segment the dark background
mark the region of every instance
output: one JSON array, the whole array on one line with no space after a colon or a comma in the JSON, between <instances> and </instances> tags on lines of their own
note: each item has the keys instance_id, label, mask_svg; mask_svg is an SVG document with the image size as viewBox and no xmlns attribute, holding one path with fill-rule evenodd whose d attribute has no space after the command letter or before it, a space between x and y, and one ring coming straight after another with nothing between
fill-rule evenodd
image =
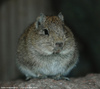
<instances>
[{"instance_id":1,"label":"dark background","mask_svg":"<svg viewBox=\"0 0 100 89\"><path fill-rule=\"evenodd\" d=\"M16 54L16 48L18 39L20 35L23 31L28 26L34 21L35 21L36 17L40 15L41 12L46 14L47 15L57 15L61 11L64 16L64 17L66 25L70 27L75 36L77 43L78 41L78 46L80 55L78 64L69 75L71 77L77 77L84 76L90 73L100 73L100 0L1 0L0 3L0 47L0 80L4 81L5 80L11 80L19 78L20 73L17 69L15 64Z\"/></svg>"}]
</instances>

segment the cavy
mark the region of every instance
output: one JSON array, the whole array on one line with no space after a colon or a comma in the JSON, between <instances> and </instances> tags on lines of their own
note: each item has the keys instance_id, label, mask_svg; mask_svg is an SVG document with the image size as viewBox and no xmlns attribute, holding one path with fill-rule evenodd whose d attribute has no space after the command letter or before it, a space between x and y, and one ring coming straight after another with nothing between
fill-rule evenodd
<instances>
[{"instance_id":1,"label":"cavy","mask_svg":"<svg viewBox=\"0 0 100 89\"><path fill-rule=\"evenodd\" d=\"M60 13L59 12L58 16L46 16L42 13L36 20L36 22L35 22L28 27L24 32L19 39L17 51L17 60L16 58L17 65L21 72L25 75L27 79L34 78L46 78L50 77L54 79L68 79L66 76L75 66L78 60L78 52L75 40L73 34L70 29L66 26L64 22L64 18L62 14Z\"/></svg>"}]
</instances>

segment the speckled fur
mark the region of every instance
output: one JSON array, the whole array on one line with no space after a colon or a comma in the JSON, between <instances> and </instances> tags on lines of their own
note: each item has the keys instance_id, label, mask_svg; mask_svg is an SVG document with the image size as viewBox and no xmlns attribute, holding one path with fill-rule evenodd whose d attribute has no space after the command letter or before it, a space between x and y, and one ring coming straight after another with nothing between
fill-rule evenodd
<instances>
[{"instance_id":1,"label":"speckled fur","mask_svg":"<svg viewBox=\"0 0 100 89\"><path fill-rule=\"evenodd\" d=\"M18 68L20 69L22 73L26 75L27 78L33 77L37 77L37 78L41 77L45 77L52 76L56 78L59 74L59 78L62 76L66 76L72 69L76 64L78 60L78 53L74 37L70 29L64 24L63 16L61 13L57 16L46 16L43 14L42 14L37 18L36 22L30 25L21 36L18 43L17 55L17 59L16 60ZM63 43L63 46L61 47L57 47L55 44L59 42L59 43ZM44 29L47 29L48 33L48 35L47 36L44 32ZM58 51L59 49L59 53Z\"/></svg>"}]
</instances>

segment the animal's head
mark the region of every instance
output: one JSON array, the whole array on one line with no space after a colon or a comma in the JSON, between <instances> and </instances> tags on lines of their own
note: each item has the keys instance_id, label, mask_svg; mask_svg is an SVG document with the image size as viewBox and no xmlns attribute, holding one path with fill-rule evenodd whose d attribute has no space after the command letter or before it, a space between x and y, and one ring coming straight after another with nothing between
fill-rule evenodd
<instances>
[{"instance_id":1,"label":"animal's head","mask_svg":"<svg viewBox=\"0 0 100 89\"><path fill-rule=\"evenodd\" d=\"M46 16L42 13L37 19L35 23L35 27L33 39L33 43L32 43L35 50L39 52L39 53L44 55L59 54L65 54L71 49L74 44L74 40L73 35L70 29L66 26L65 26L64 22L64 18L62 14L60 13L59 12L58 16Z\"/></svg>"}]
</instances>

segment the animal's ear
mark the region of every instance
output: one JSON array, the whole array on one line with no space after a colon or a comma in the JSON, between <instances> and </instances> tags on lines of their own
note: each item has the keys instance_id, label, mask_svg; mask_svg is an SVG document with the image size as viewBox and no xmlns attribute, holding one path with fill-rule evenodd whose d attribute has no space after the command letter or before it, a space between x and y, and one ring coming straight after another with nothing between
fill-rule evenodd
<instances>
[{"instance_id":1,"label":"animal's ear","mask_svg":"<svg viewBox=\"0 0 100 89\"><path fill-rule=\"evenodd\" d=\"M38 26L41 25L45 22L46 18L46 17L42 12L38 18L37 18L36 22L35 26L36 24L36 28L40 27Z\"/></svg>"},{"instance_id":2,"label":"animal's ear","mask_svg":"<svg viewBox=\"0 0 100 89\"><path fill-rule=\"evenodd\" d=\"M58 14L58 16L62 21L64 21L64 17L61 12Z\"/></svg>"}]
</instances>

